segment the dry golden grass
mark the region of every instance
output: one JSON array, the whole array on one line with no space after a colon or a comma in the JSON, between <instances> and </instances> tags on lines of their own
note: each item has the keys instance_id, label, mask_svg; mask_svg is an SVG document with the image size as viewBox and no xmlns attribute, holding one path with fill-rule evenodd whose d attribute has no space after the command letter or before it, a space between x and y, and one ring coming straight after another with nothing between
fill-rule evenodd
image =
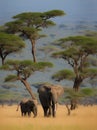
<instances>
[{"instance_id":1,"label":"dry golden grass","mask_svg":"<svg viewBox=\"0 0 97 130\"><path fill-rule=\"evenodd\" d=\"M34 130L97 130L97 106L90 106L86 107L80 106L76 110L72 111L70 116L67 115L67 110L65 106L64 105L62 106L59 105L57 111L57 113L56 118L50 117L52 118L44 118L43 115L43 111L41 107L42 106L38 106L38 116L35 118L33 118L33 114L30 118L28 117L21 117L20 110L17 112L16 110L17 106L7 106L1 107L0 105L0 130Z\"/></svg>"}]
</instances>

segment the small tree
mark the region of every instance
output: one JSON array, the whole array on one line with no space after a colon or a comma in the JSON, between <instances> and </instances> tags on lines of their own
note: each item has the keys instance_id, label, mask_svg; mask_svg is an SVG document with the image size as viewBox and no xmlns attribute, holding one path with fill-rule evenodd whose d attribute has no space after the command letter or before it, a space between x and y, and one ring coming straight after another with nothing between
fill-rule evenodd
<instances>
[{"instance_id":1,"label":"small tree","mask_svg":"<svg viewBox=\"0 0 97 130\"><path fill-rule=\"evenodd\" d=\"M63 16L65 13L63 11L59 10L50 10L52 11L42 12L44 13L38 12L25 12L17 15L13 17L15 20L16 21L9 22L4 25L7 26L7 30L5 31L12 33L20 32L22 34L19 36L22 36L30 40L32 47L32 49L33 61L36 62L36 56L35 52L36 52L35 50L36 40L42 38L40 37L44 37L46 35L41 35L40 36L39 31L41 31L42 28L44 28L55 25L56 24L52 21L48 19L53 18L59 16Z\"/></svg>"},{"instance_id":2,"label":"small tree","mask_svg":"<svg viewBox=\"0 0 97 130\"><path fill-rule=\"evenodd\" d=\"M62 47L62 48L66 47L65 48L63 51L55 53L52 55L55 57L63 58L64 60L68 62L68 63L73 69L75 75L73 88L74 88L75 91L78 91L80 86L80 85L84 79L89 78L94 78L92 77L97 76L97 69L90 66L87 60L88 56L92 55L96 55L97 53L97 40L95 39L84 36L74 36L72 37L64 38L59 40L60 44ZM53 78L57 78L61 80L62 79L68 78L68 75L67 75L65 70L63 75L62 73L64 72L60 71L62 72L58 72L55 76L54 74ZM71 77L71 72L70 75Z\"/></svg>"},{"instance_id":3,"label":"small tree","mask_svg":"<svg viewBox=\"0 0 97 130\"><path fill-rule=\"evenodd\" d=\"M29 60L20 61L16 60L8 60L5 64L5 65L1 67L1 69L6 70L12 71L15 72L15 71L17 72L13 75L8 75L5 79L6 83L8 81L14 81L18 80L22 82L30 94L32 98L33 99L35 100L36 99L30 86L30 85L27 80L32 74L34 74L35 71L42 71L47 67L51 67L53 66L52 63L46 62L41 62L35 63Z\"/></svg>"},{"instance_id":4,"label":"small tree","mask_svg":"<svg viewBox=\"0 0 97 130\"><path fill-rule=\"evenodd\" d=\"M25 44L20 37L16 36L12 34L8 34L0 32L0 56L2 60L2 66L4 63L5 59L9 54L14 53L21 51L21 49L25 47Z\"/></svg>"},{"instance_id":5,"label":"small tree","mask_svg":"<svg viewBox=\"0 0 97 130\"><path fill-rule=\"evenodd\" d=\"M96 88L94 89L86 87L87 88L81 88L77 93L70 88L64 88L63 102L65 102L67 110L68 110L68 115L72 114L71 113L71 110L74 110L77 106L78 102L84 104L85 101L85 105L87 105L86 98L90 98L91 97L92 98L96 96L97 96L97 89ZM92 101L91 100L90 104L94 103Z\"/></svg>"}]
</instances>

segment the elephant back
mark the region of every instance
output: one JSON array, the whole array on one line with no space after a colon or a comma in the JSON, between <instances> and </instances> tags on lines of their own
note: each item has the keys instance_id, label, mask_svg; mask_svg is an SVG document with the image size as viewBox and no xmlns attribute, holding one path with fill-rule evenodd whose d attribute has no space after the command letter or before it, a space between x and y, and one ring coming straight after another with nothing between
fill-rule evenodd
<instances>
[{"instance_id":1,"label":"elephant back","mask_svg":"<svg viewBox=\"0 0 97 130\"><path fill-rule=\"evenodd\" d=\"M36 107L38 103L36 102L38 101L31 98L27 99L29 98L25 98L21 100L20 104L24 104L30 101L31 102L32 102Z\"/></svg>"},{"instance_id":2,"label":"elephant back","mask_svg":"<svg viewBox=\"0 0 97 130\"><path fill-rule=\"evenodd\" d=\"M39 96L40 95L42 95L48 93L53 95L57 98L61 96L64 92L64 88L60 85L46 84L41 85L38 89Z\"/></svg>"}]
</instances>

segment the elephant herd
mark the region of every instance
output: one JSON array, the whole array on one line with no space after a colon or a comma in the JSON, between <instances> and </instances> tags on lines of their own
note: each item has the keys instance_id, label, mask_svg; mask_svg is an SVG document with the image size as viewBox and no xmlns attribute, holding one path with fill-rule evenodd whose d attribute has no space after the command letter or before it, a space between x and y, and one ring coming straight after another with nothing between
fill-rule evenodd
<instances>
[{"instance_id":1,"label":"elephant herd","mask_svg":"<svg viewBox=\"0 0 97 130\"><path fill-rule=\"evenodd\" d=\"M48 117L51 116L55 117L56 115L56 110L59 97L63 95L61 94L64 94L64 90L62 86L58 85L42 85L38 88L38 92L37 90L39 97L39 99L43 109L44 115L44 117ZM35 118L37 115L37 102L36 104L35 100L31 99L25 99L21 101L18 106L17 111L20 105L21 111L21 115L23 116L27 116L25 115L31 116L31 111L33 114Z\"/></svg>"}]
</instances>

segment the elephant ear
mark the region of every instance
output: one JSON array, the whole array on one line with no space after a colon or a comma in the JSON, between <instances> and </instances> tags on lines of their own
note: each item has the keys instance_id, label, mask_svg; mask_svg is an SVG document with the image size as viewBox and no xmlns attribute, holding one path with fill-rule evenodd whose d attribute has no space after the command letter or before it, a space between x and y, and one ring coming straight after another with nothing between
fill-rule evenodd
<instances>
[{"instance_id":1,"label":"elephant ear","mask_svg":"<svg viewBox=\"0 0 97 130\"><path fill-rule=\"evenodd\" d=\"M56 92L58 97L62 95L63 93L64 95L64 90L63 86L59 85L53 85L52 88L53 93L55 90L55 94Z\"/></svg>"}]
</instances>

